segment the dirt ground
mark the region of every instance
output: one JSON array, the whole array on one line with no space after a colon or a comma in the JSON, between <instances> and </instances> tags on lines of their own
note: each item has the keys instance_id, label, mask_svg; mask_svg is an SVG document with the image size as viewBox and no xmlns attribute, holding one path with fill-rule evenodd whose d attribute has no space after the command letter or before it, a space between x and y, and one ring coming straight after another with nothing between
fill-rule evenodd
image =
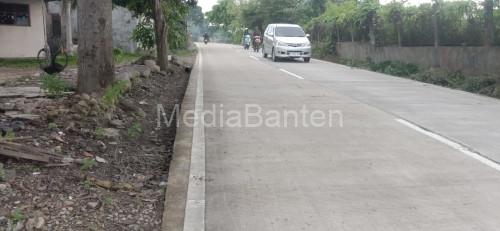
<instances>
[{"instance_id":1,"label":"dirt ground","mask_svg":"<svg viewBox=\"0 0 500 231\"><path fill-rule=\"evenodd\" d=\"M13 126L13 120L0 110L0 125L14 127L15 135L4 133L4 140L26 146L50 151L71 159L75 163L65 164L52 164L9 158L0 155L0 230L160 230L165 188L167 184L168 169L175 137L175 126L157 126L158 105L162 105L168 117L177 104L181 104L189 76L184 67L172 65L166 76L156 72L150 78L138 78L114 110L103 110L97 102L102 96L74 95L53 99L44 98L20 99L14 102L16 108L41 117L37 119L25 119ZM27 72L11 70L18 77L9 77L3 74L3 86L39 86L38 76ZM192 62L194 58L189 58L187 62Z\"/></svg>"}]
</instances>

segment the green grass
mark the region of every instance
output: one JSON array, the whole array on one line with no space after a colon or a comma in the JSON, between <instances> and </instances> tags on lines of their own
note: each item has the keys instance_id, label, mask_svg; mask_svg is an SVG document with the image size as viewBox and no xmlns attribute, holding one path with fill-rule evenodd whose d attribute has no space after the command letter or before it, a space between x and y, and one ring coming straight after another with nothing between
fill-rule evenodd
<instances>
[{"instance_id":1,"label":"green grass","mask_svg":"<svg viewBox=\"0 0 500 231\"><path fill-rule=\"evenodd\" d=\"M122 80L116 82L112 85L106 88L104 95L102 98L102 103L108 108L115 106L119 101L125 92L127 88L127 82Z\"/></svg>"},{"instance_id":2,"label":"green grass","mask_svg":"<svg viewBox=\"0 0 500 231\"><path fill-rule=\"evenodd\" d=\"M190 56L196 53L196 50L180 49L182 50L176 50L172 51L172 54L175 55L183 57L188 56Z\"/></svg>"},{"instance_id":3,"label":"green grass","mask_svg":"<svg viewBox=\"0 0 500 231\"><path fill-rule=\"evenodd\" d=\"M64 92L68 90L69 88L66 82L56 75L51 75L46 74L41 77L42 82L41 89L46 92L49 96L54 97L58 97L62 96Z\"/></svg>"},{"instance_id":4,"label":"green grass","mask_svg":"<svg viewBox=\"0 0 500 231\"><path fill-rule=\"evenodd\" d=\"M0 67L16 68L20 69L33 68L38 68L39 66L38 62L36 58L0 58ZM141 57L141 55L132 53L115 53L114 58L116 64L121 64L125 63L132 62ZM76 55L72 56L69 56L68 61L68 67L76 67L78 60ZM63 60L58 60L58 63L63 63Z\"/></svg>"}]
</instances>

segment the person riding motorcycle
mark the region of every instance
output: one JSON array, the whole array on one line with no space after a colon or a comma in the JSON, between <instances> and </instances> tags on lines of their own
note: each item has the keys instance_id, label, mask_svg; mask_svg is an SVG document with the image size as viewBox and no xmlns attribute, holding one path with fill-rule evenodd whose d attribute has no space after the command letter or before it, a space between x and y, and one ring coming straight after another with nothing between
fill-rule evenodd
<instances>
[{"instance_id":1,"label":"person riding motorcycle","mask_svg":"<svg viewBox=\"0 0 500 231\"><path fill-rule=\"evenodd\" d=\"M259 32L257 30L255 31L254 32L252 36L252 46L255 52L259 52L262 41L262 38Z\"/></svg>"},{"instance_id":2,"label":"person riding motorcycle","mask_svg":"<svg viewBox=\"0 0 500 231\"><path fill-rule=\"evenodd\" d=\"M204 33L204 36L203 34L205 44L207 44L209 41L209 37L208 33Z\"/></svg>"},{"instance_id":3,"label":"person riding motorcycle","mask_svg":"<svg viewBox=\"0 0 500 231\"><path fill-rule=\"evenodd\" d=\"M252 39L251 38L250 34L245 34L243 40L244 49L247 50L249 49L251 42Z\"/></svg>"}]
</instances>

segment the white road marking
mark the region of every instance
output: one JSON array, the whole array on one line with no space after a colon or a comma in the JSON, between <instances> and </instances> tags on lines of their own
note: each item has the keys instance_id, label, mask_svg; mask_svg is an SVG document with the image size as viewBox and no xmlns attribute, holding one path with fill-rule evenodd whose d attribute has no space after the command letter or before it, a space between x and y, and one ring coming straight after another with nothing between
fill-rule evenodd
<instances>
[{"instance_id":1,"label":"white road marking","mask_svg":"<svg viewBox=\"0 0 500 231\"><path fill-rule=\"evenodd\" d=\"M249 57L255 60L259 61L260 60L256 57L251 55Z\"/></svg>"},{"instance_id":2,"label":"white road marking","mask_svg":"<svg viewBox=\"0 0 500 231\"><path fill-rule=\"evenodd\" d=\"M184 231L205 231L205 208L206 204L205 197L205 181L206 177L205 160L205 131L203 107L203 78L202 69L203 61L201 52L200 50L198 62L198 74L195 107L195 114L193 132L192 148L191 153L190 172L184 222Z\"/></svg>"},{"instance_id":3,"label":"white road marking","mask_svg":"<svg viewBox=\"0 0 500 231\"><path fill-rule=\"evenodd\" d=\"M288 71L284 69L278 69L281 71L290 75L299 79L304 79L304 78L298 75Z\"/></svg>"},{"instance_id":4,"label":"white road marking","mask_svg":"<svg viewBox=\"0 0 500 231\"><path fill-rule=\"evenodd\" d=\"M500 171L500 165L497 163L489 159L474 151L469 148L458 143L448 139L447 138L437 134L424 129L408 121L401 119L396 119L396 121L408 127L443 143L459 151L468 156L473 158L478 161L498 171Z\"/></svg>"}]
</instances>

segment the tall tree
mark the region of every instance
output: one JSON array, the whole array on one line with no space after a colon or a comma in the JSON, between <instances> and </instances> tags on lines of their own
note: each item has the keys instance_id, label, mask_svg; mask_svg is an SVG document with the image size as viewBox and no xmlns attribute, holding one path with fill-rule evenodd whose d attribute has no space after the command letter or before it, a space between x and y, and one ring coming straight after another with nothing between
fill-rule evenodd
<instances>
[{"instance_id":1,"label":"tall tree","mask_svg":"<svg viewBox=\"0 0 500 231\"><path fill-rule=\"evenodd\" d=\"M111 0L86 0L78 2L78 12L79 18L78 22L79 34L78 61L78 93L89 93L101 90L112 84L114 80L114 64L113 55L112 32L112 4Z\"/></svg>"},{"instance_id":2,"label":"tall tree","mask_svg":"<svg viewBox=\"0 0 500 231\"><path fill-rule=\"evenodd\" d=\"M61 9L61 39L65 49L66 49L66 52L71 53L73 45L72 40L72 31L71 14L71 10L72 0L62 0Z\"/></svg>"},{"instance_id":3,"label":"tall tree","mask_svg":"<svg viewBox=\"0 0 500 231\"><path fill-rule=\"evenodd\" d=\"M439 41L440 43L439 36L439 24L440 4L439 0L433 0L432 10L433 8L432 19L433 30L434 40L433 63L433 66L438 67L440 66L439 55Z\"/></svg>"},{"instance_id":4,"label":"tall tree","mask_svg":"<svg viewBox=\"0 0 500 231\"><path fill-rule=\"evenodd\" d=\"M167 34L166 19L164 15L164 11L161 0L154 0L155 2L154 10L155 24L155 32L157 55L157 63L162 71L166 71L168 66L168 57Z\"/></svg>"},{"instance_id":5,"label":"tall tree","mask_svg":"<svg viewBox=\"0 0 500 231\"><path fill-rule=\"evenodd\" d=\"M484 3L484 14L485 26L484 31L485 29L484 38L484 46L491 47L494 41L494 29L495 31L494 24L494 0L485 0Z\"/></svg>"}]
</instances>

